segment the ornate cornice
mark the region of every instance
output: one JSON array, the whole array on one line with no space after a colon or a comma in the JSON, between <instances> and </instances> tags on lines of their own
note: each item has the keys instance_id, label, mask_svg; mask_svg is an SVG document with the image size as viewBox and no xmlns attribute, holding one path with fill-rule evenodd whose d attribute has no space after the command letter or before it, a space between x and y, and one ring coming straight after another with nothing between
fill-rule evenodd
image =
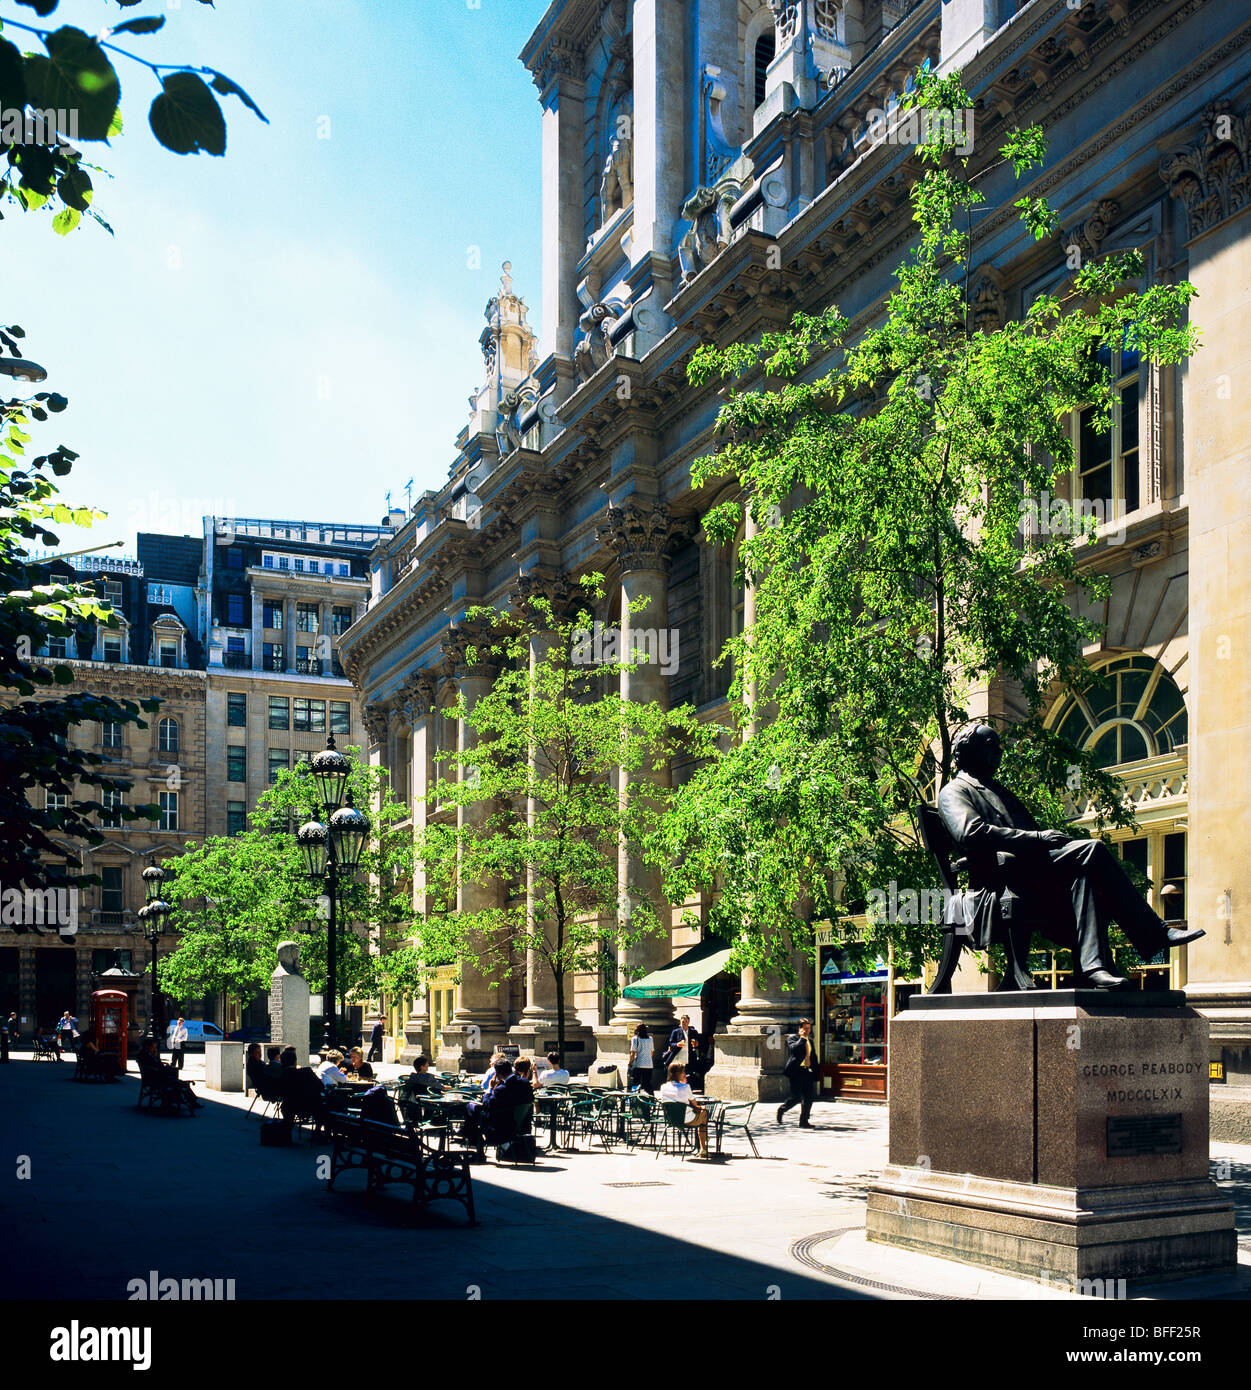
<instances>
[{"instance_id":1,"label":"ornate cornice","mask_svg":"<svg viewBox=\"0 0 1251 1390\"><path fill-rule=\"evenodd\" d=\"M1160 175L1171 196L1182 202L1188 221L1188 237L1192 239L1246 209L1251 188L1251 171L1248 166L1248 126L1245 118L1235 114L1230 101L1220 100L1206 107L1201 117L1202 135L1200 140L1162 159L1159 166Z\"/></svg>"}]
</instances>

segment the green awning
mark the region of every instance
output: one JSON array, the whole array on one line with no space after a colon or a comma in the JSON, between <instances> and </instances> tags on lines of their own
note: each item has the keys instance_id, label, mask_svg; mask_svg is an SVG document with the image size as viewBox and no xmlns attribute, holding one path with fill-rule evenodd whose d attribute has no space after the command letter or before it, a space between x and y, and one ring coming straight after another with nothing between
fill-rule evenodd
<instances>
[{"instance_id":1,"label":"green awning","mask_svg":"<svg viewBox=\"0 0 1251 1390\"><path fill-rule=\"evenodd\" d=\"M629 998L652 998L667 997L698 998L705 983L724 968L731 954L731 948L718 939L704 941L689 949L666 966L656 970L624 988L623 995Z\"/></svg>"}]
</instances>

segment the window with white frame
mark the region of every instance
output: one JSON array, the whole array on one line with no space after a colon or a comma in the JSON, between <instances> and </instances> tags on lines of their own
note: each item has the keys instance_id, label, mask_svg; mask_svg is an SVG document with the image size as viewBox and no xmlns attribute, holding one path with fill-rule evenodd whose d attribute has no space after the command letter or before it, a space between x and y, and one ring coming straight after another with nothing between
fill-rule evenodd
<instances>
[{"instance_id":1,"label":"window with white frame","mask_svg":"<svg viewBox=\"0 0 1251 1390\"><path fill-rule=\"evenodd\" d=\"M179 827L178 823L179 807L179 793L171 791L161 791L158 797L160 811L159 820L159 829L166 831L176 831Z\"/></svg>"},{"instance_id":2,"label":"window with white frame","mask_svg":"<svg viewBox=\"0 0 1251 1390\"><path fill-rule=\"evenodd\" d=\"M1077 412L1072 422L1074 458L1072 503L1088 509L1099 522L1111 520L1137 510L1140 504L1140 413L1143 395L1140 378L1143 367L1141 355L1127 336L1117 349L1100 349L1095 360L1113 387L1112 405L1091 405Z\"/></svg>"},{"instance_id":3,"label":"window with white frame","mask_svg":"<svg viewBox=\"0 0 1251 1390\"><path fill-rule=\"evenodd\" d=\"M179 723L173 718L162 718L158 726L158 751L165 753L175 753L179 751L180 743Z\"/></svg>"}]
</instances>

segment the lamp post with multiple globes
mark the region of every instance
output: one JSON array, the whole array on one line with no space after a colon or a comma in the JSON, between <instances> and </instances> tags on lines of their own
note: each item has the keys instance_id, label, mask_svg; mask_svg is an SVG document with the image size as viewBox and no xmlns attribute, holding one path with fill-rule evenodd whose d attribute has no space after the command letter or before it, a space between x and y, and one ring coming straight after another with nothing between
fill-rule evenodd
<instances>
[{"instance_id":1,"label":"lamp post with multiple globes","mask_svg":"<svg viewBox=\"0 0 1251 1390\"><path fill-rule=\"evenodd\" d=\"M335 748L334 735L328 735L326 748L305 764L316 788L317 802L311 819L297 830L296 839L304 855L307 873L315 882L324 883L328 900L327 983L324 1010L323 1053L337 1042L338 950L338 914L341 880L354 874L371 829L369 818L354 807L347 785L352 762Z\"/></svg>"}]
</instances>

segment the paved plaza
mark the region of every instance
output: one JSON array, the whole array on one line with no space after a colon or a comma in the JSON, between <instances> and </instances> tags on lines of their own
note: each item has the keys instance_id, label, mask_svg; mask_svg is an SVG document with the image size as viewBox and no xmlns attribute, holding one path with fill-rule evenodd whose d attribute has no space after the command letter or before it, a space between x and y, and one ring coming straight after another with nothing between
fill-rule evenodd
<instances>
[{"instance_id":1,"label":"paved plaza","mask_svg":"<svg viewBox=\"0 0 1251 1390\"><path fill-rule=\"evenodd\" d=\"M629 1299L683 1296L714 1299L1069 1298L1073 1295L974 1268L868 1245L863 1236L866 1185L887 1160L886 1108L844 1101L818 1103L811 1133L775 1123L772 1106L756 1107L758 1160L736 1136L725 1163L701 1164L642 1152L574 1152L541 1157L534 1169L483 1165L472 1170L479 1226L469 1229L457 1204L411 1223L399 1188L378 1203L364 1199L362 1174L348 1173L331 1193L317 1171L322 1148L267 1149L258 1144L259 1106L195 1086L206 1107L192 1118L136 1111L137 1076L109 1085L73 1083L72 1061L36 1063L20 1051L0 1072L0 1104L11 1189L5 1202L15 1263L48 1292L95 1299L124 1299L129 1280L150 1277L234 1279L237 1299L338 1297L414 1299ZM1149 1291L1153 1297L1251 1297L1251 1145L1213 1145L1213 1174L1237 1201L1242 1264L1238 1281L1219 1285L1199 1280ZM185 1076L202 1077L203 1058L192 1056Z\"/></svg>"}]
</instances>

